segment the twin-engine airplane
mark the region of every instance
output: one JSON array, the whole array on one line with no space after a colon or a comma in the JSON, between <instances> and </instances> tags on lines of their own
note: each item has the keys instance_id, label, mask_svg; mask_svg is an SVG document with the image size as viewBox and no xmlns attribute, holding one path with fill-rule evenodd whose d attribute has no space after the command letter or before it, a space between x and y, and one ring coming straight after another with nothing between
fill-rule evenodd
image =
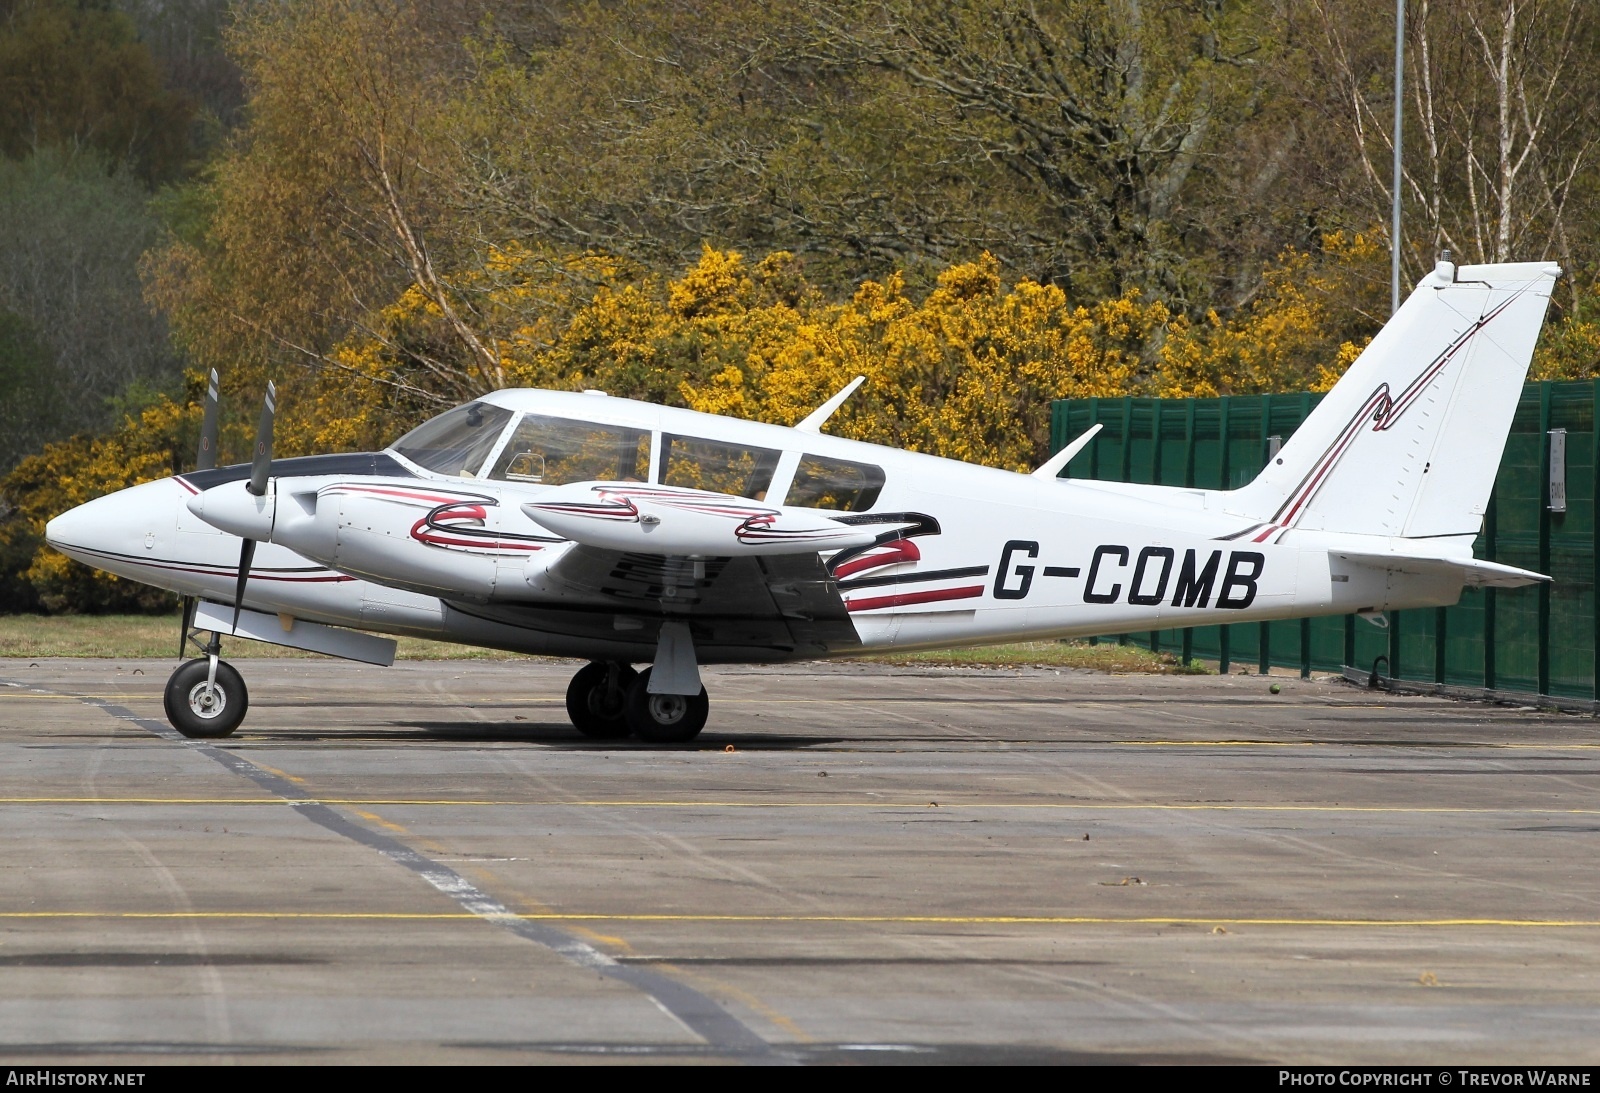
<instances>
[{"instance_id":1,"label":"twin-engine airplane","mask_svg":"<svg viewBox=\"0 0 1600 1093\"><path fill-rule=\"evenodd\" d=\"M180 653L192 640L205 654L178 667L165 690L169 719L187 736L226 736L242 722L248 701L244 680L217 655L224 634L387 665L396 645L365 630L589 660L570 681L566 709L585 736L683 743L700 732L709 711L700 665L832 657L888 648L924 648L1454 604L1465 586L1515 586L1549 579L1471 554L1558 268L1542 263L1463 266L1440 262L1254 482L1228 492L1057 478L1092 430L1029 476L827 436L819 429L860 379L792 429L587 393L503 389L429 420L381 452L272 460L270 387L254 464L215 468L215 374L201 440L202 470L126 489L74 509L48 524L47 542L78 561L186 596Z\"/></svg>"}]
</instances>

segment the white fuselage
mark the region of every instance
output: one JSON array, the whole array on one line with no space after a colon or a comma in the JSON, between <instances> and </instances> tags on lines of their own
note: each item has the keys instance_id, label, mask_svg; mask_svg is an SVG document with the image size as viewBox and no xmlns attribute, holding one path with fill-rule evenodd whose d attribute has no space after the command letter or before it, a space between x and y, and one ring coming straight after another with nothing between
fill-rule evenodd
<instances>
[{"instance_id":1,"label":"white fuselage","mask_svg":"<svg viewBox=\"0 0 1600 1093\"><path fill-rule=\"evenodd\" d=\"M1263 527L1258 517L1230 510L1233 493L1040 478L786 428L595 395L503 390L481 400L510 411L627 427L650 434L649 482L614 489L644 491L662 480L663 434L712 439L779 453L768 488L748 503L770 513L769 527L815 533L821 517L832 527L841 513L784 504L803 456L845 461L881 470L882 486L870 508L846 514L850 524L898 515L903 536L856 551L833 575L857 639L822 650L826 654L1078 636L1454 603L1462 582L1438 571L1404 575L1370 561L1396 548L1388 537ZM276 474L266 498L234 498L259 510L239 527L262 540L243 601L250 608L329 624L544 654L605 659L649 660L653 641L632 641L623 618L605 637L549 623L547 611L583 602L583 595L549 577L577 544L567 533L585 518L561 513L548 500L573 487L434 473L389 451L406 475ZM233 599L241 539L212 525L234 485L208 489L184 475L142 485L90 503L51 522L50 543L80 561L136 581L224 603ZM723 644L700 652L704 662L783 659L819 651ZM596 537L637 533L646 552L652 527L670 530L672 511L654 525L595 531ZM1438 551L1470 559L1470 541L1437 543ZM694 554L682 539L670 553L681 558L716 556L714 549ZM482 465L486 474L512 436L510 427ZM654 589L658 603L669 610L673 589ZM543 497L550 523L533 518Z\"/></svg>"}]
</instances>

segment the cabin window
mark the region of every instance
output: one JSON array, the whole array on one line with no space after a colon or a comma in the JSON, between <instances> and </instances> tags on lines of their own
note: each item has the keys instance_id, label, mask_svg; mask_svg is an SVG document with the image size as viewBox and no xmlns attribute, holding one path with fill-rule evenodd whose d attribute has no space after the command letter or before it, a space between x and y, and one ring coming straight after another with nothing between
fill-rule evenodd
<instances>
[{"instance_id":1,"label":"cabin window","mask_svg":"<svg viewBox=\"0 0 1600 1093\"><path fill-rule=\"evenodd\" d=\"M393 444L392 449L416 465L443 475L475 477L495 446L513 415L512 411L486 403L474 402L453 409L432 419L408 433Z\"/></svg>"},{"instance_id":2,"label":"cabin window","mask_svg":"<svg viewBox=\"0 0 1600 1093\"><path fill-rule=\"evenodd\" d=\"M877 500L885 481L884 471L877 466L805 454L799 463L785 503L790 506L850 512L870 510Z\"/></svg>"},{"instance_id":3,"label":"cabin window","mask_svg":"<svg viewBox=\"0 0 1600 1093\"><path fill-rule=\"evenodd\" d=\"M649 431L532 414L523 417L490 474L492 478L516 482L555 485L585 481L646 481L649 473Z\"/></svg>"},{"instance_id":4,"label":"cabin window","mask_svg":"<svg viewBox=\"0 0 1600 1093\"><path fill-rule=\"evenodd\" d=\"M764 500L781 453L775 450L730 444L713 440L667 434L663 439L665 450L662 463L662 484L710 491Z\"/></svg>"}]
</instances>

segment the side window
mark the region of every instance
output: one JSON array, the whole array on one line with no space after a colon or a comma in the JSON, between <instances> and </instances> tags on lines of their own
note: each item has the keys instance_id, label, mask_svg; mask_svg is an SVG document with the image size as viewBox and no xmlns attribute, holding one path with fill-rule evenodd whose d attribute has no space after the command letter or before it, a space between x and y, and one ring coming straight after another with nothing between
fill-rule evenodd
<instances>
[{"instance_id":1,"label":"side window","mask_svg":"<svg viewBox=\"0 0 1600 1093\"><path fill-rule=\"evenodd\" d=\"M646 481L649 474L649 432L640 430L530 414L524 416L497 460L489 477L508 481L552 485L583 481Z\"/></svg>"},{"instance_id":2,"label":"side window","mask_svg":"<svg viewBox=\"0 0 1600 1093\"><path fill-rule=\"evenodd\" d=\"M781 453L775 450L734 445L723 442L668 434L663 439L665 450L662 463L662 484L710 491L764 500Z\"/></svg>"},{"instance_id":3,"label":"side window","mask_svg":"<svg viewBox=\"0 0 1600 1093\"><path fill-rule=\"evenodd\" d=\"M801 458L785 502L789 506L825 509L847 512L859 512L871 509L877 500L885 481L883 470L877 466L805 454Z\"/></svg>"}]
</instances>

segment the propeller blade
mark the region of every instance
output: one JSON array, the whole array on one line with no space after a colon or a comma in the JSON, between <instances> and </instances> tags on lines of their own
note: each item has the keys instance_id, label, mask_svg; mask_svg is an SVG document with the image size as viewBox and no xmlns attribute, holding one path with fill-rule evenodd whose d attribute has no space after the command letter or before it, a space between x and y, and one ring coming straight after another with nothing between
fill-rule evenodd
<instances>
[{"instance_id":1,"label":"propeller blade","mask_svg":"<svg viewBox=\"0 0 1600 1093\"><path fill-rule=\"evenodd\" d=\"M219 391L219 378L216 369L211 369L209 375L196 467L197 471L215 468L217 458Z\"/></svg>"},{"instance_id":2,"label":"propeller blade","mask_svg":"<svg viewBox=\"0 0 1600 1093\"><path fill-rule=\"evenodd\" d=\"M256 541L251 539L243 539L242 544L235 593L235 598L232 628L236 633L250 568L256 547Z\"/></svg>"},{"instance_id":3,"label":"propeller blade","mask_svg":"<svg viewBox=\"0 0 1600 1093\"><path fill-rule=\"evenodd\" d=\"M252 464L251 476L248 487L250 493L258 497L265 495L272 456L273 430L276 398L275 385L269 380L260 420Z\"/></svg>"},{"instance_id":4,"label":"propeller blade","mask_svg":"<svg viewBox=\"0 0 1600 1093\"><path fill-rule=\"evenodd\" d=\"M189 631L192 625L197 602L194 596L183 596L181 600L180 623L180 636L178 654L178 659L182 659L186 649Z\"/></svg>"}]
</instances>

